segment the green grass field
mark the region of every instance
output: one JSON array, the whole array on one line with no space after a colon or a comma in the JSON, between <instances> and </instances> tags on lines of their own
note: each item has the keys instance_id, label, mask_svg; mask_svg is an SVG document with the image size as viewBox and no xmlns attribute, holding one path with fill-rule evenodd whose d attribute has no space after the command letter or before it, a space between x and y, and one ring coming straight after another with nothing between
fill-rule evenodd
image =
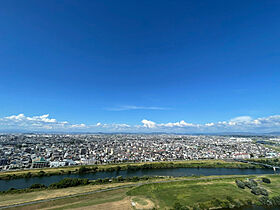
<instances>
[{"instance_id":1,"label":"green grass field","mask_svg":"<svg viewBox=\"0 0 280 210\"><path fill-rule=\"evenodd\" d=\"M265 177L270 177L268 178L272 181L271 182L270 184L262 183L262 186L269 191L270 195L270 197L272 196L276 196L280 195L280 175L276 175L278 176L262 176Z\"/></svg>"},{"instance_id":2,"label":"green grass field","mask_svg":"<svg viewBox=\"0 0 280 210\"><path fill-rule=\"evenodd\" d=\"M184 206L193 207L198 203L202 203L208 207L214 207L215 203L213 203L215 199L218 199L224 201L228 200L228 196L241 203L245 203L249 200L256 203L259 197L251 193L249 189L241 189L236 186L235 182L235 178L226 178L228 179L213 180L209 179L205 180L187 181L174 182L170 183L150 184L141 186L133 189L128 192L128 196L144 196L147 198L152 200L160 209L171 208L178 202ZM270 178L272 182L271 184L260 184L269 191L271 196L280 195L280 176L265 176ZM245 177L241 178L245 180Z\"/></svg>"}]
</instances>

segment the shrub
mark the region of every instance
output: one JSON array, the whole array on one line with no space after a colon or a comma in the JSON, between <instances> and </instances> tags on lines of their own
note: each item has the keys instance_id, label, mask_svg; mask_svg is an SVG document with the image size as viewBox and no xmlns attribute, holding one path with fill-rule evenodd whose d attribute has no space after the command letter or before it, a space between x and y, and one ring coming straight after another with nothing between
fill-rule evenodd
<instances>
[{"instance_id":1,"label":"shrub","mask_svg":"<svg viewBox=\"0 0 280 210\"><path fill-rule=\"evenodd\" d=\"M246 202L246 204L250 206L253 204L252 200L248 199L244 201Z\"/></svg>"},{"instance_id":2,"label":"shrub","mask_svg":"<svg viewBox=\"0 0 280 210\"><path fill-rule=\"evenodd\" d=\"M256 195L260 195L260 189L256 187L251 189L251 193L255 194Z\"/></svg>"},{"instance_id":3,"label":"shrub","mask_svg":"<svg viewBox=\"0 0 280 210\"><path fill-rule=\"evenodd\" d=\"M221 206L223 208L227 209L231 208L232 205L230 201L226 200L224 200Z\"/></svg>"},{"instance_id":4,"label":"shrub","mask_svg":"<svg viewBox=\"0 0 280 210\"><path fill-rule=\"evenodd\" d=\"M220 200L216 198L217 199L211 200L211 204L212 203L214 207L220 207L221 206L223 202Z\"/></svg>"},{"instance_id":5,"label":"shrub","mask_svg":"<svg viewBox=\"0 0 280 210\"><path fill-rule=\"evenodd\" d=\"M119 182L123 181L124 180L122 176L118 176L117 178L116 176L116 180Z\"/></svg>"},{"instance_id":6,"label":"shrub","mask_svg":"<svg viewBox=\"0 0 280 210\"><path fill-rule=\"evenodd\" d=\"M255 180L251 179L249 179L249 180L244 182L245 186L249 188L250 189L251 189L258 186L258 184Z\"/></svg>"},{"instance_id":7,"label":"shrub","mask_svg":"<svg viewBox=\"0 0 280 210\"><path fill-rule=\"evenodd\" d=\"M133 182L135 182L139 181L139 177L135 176L133 176L132 179Z\"/></svg>"},{"instance_id":8,"label":"shrub","mask_svg":"<svg viewBox=\"0 0 280 210\"><path fill-rule=\"evenodd\" d=\"M22 176L25 178L31 178L32 177L32 173L30 172L26 173Z\"/></svg>"},{"instance_id":9,"label":"shrub","mask_svg":"<svg viewBox=\"0 0 280 210\"><path fill-rule=\"evenodd\" d=\"M35 183L37 184L33 184L28 188L33 189L45 188L47 187L43 184Z\"/></svg>"},{"instance_id":10,"label":"shrub","mask_svg":"<svg viewBox=\"0 0 280 210\"><path fill-rule=\"evenodd\" d=\"M234 202L234 199L230 196L226 196L226 198L229 202L233 203L231 202Z\"/></svg>"},{"instance_id":11,"label":"shrub","mask_svg":"<svg viewBox=\"0 0 280 210\"><path fill-rule=\"evenodd\" d=\"M242 205L243 204L239 201L234 201L234 206L238 208L240 208Z\"/></svg>"},{"instance_id":12,"label":"shrub","mask_svg":"<svg viewBox=\"0 0 280 210\"><path fill-rule=\"evenodd\" d=\"M88 179L72 178L64 178L64 179L56 183L51 184L49 187L49 188L53 189L64 188L76 186L89 184L89 180Z\"/></svg>"},{"instance_id":13,"label":"shrub","mask_svg":"<svg viewBox=\"0 0 280 210\"><path fill-rule=\"evenodd\" d=\"M193 210L203 210L198 206L197 205L193 207Z\"/></svg>"},{"instance_id":14,"label":"shrub","mask_svg":"<svg viewBox=\"0 0 280 210\"><path fill-rule=\"evenodd\" d=\"M270 179L266 178L262 178L262 181L265 183L270 184L271 183Z\"/></svg>"},{"instance_id":15,"label":"shrub","mask_svg":"<svg viewBox=\"0 0 280 210\"><path fill-rule=\"evenodd\" d=\"M237 186L242 189L245 189L245 185L243 181L239 180L237 180L235 181Z\"/></svg>"},{"instance_id":16,"label":"shrub","mask_svg":"<svg viewBox=\"0 0 280 210\"><path fill-rule=\"evenodd\" d=\"M205 203L199 203L200 210L201 209L208 210L209 209Z\"/></svg>"},{"instance_id":17,"label":"shrub","mask_svg":"<svg viewBox=\"0 0 280 210\"><path fill-rule=\"evenodd\" d=\"M260 188L261 194L261 195L268 196L269 195L267 190L263 188Z\"/></svg>"},{"instance_id":18,"label":"shrub","mask_svg":"<svg viewBox=\"0 0 280 210\"><path fill-rule=\"evenodd\" d=\"M103 183L109 183L110 181L110 179L109 178L105 178L104 180L103 178Z\"/></svg>"},{"instance_id":19,"label":"shrub","mask_svg":"<svg viewBox=\"0 0 280 210\"><path fill-rule=\"evenodd\" d=\"M251 184L252 185L256 187L257 185L258 187L258 183L253 179L249 179L249 181Z\"/></svg>"},{"instance_id":20,"label":"shrub","mask_svg":"<svg viewBox=\"0 0 280 210\"><path fill-rule=\"evenodd\" d=\"M89 170L90 169L85 166L81 166L78 170L78 173L81 174L87 173Z\"/></svg>"},{"instance_id":21,"label":"shrub","mask_svg":"<svg viewBox=\"0 0 280 210\"><path fill-rule=\"evenodd\" d=\"M258 187L253 187L251 191L251 193L255 194L256 195L261 195L268 196L268 193L266 189Z\"/></svg>"},{"instance_id":22,"label":"shrub","mask_svg":"<svg viewBox=\"0 0 280 210\"><path fill-rule=\"evenodd\" d=\"M275 196L271 198L272 205L275 206L279 206L280 204L280 196Z\"/></svg>"},{"instance_id":23,"label":"shrub","mask_svg":"<svg viewBox=\"0 0 280 210\"><path fill-rule=\"evenodd\" d=\"M99 178L93 182L98 183L99 183L99 184L103 182L104 181L100 178Z\"/></svg>"},{"instance_id":24,"label":"shrub","mask_svg":"<svg viewBox=\"0 0 280 210\"><path fill-rule=\"evenodd\" d=\"M272 206L273 204L269 199L268 197L264 196L262 196L259 200L260 203L265 206Z\"/></svg>"},{"instance_id":25,"label":"shrub","mask_svg":"<svg viewBox=\"0 0 280 210\"><path fill-rule=\"evenodd\" d=\"M39 171L38 176L41 177L45 175L46 173L43 171Z\"/></svg>"},{"instance_id":26,"label":"shrub","mask_svg":"<svg viewBox=\"0 0 280 210\"><path fill-rule=\"evenodd\" d=\"M174 210L189 210L189 208L184 206L180 203L179 202L175 202L174 207L173 206Z\"/></svg>"}]
</instances>

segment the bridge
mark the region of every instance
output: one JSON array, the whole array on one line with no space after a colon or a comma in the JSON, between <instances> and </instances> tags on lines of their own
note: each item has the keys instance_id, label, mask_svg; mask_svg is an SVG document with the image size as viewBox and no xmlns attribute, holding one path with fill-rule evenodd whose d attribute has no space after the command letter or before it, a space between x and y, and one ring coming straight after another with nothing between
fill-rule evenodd
<instances>
[{"instance_id":1,"label":"bridge","mask_svg":"<svg viewBox=\"0 0 280 210\"><path fill-rule=\"evenodd\" d=\"M279 166L275 166L263 163L262 163L251 161L240 159L235 159L235 161L246 163L248 163L254 165L259 165L263 166L267 168L271 168L275 171L277 170L275 169L280 169L280 167Z\"/></svg>"}]
</instances>

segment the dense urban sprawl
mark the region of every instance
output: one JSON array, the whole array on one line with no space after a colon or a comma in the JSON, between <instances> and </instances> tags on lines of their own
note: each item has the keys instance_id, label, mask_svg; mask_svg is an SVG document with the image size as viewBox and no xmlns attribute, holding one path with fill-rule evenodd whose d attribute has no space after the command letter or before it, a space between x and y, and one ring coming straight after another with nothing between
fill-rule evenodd
<instances>
[{"instance_id":1,"label":"dense urban sprawl","mask_svg":"<svg viewBox=\"0 0 280 210\"><path fill-rule=\"evenodd\" d=\"M258 143L259 137L241 137L219 136L195 135L169 135L165 134L159 135L121 134L85 134L81 135L27 134L4 134L0 136L0 170L9 170L29 168L57 167L74 165L102 164L128 162L142 162L186 160L213 159L241 159L265 157L268 158L280 155L275 151L266 147L262 144Z\"/></svg>"}]
</instances>

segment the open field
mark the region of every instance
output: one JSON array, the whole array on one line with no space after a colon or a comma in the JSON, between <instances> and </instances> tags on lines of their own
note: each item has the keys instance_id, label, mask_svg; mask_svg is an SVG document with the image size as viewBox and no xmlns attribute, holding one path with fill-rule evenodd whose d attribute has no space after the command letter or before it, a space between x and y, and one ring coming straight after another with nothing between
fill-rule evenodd
<instances>
[{"instance_id":1,"label":"open field","mask_svg":"<svg viewBox=\"0 0 280 210\"><path fill-rule=\"evenodd\" d=\"M118 206L123 206L123 209L131 209L131 205L127 198L126 193L129 189L118 189L118 190L103 192L98 193L89 195L73 197L71 198L63 199L52 201L31 205L20 207L12 208L8 208L11 209L32 210L39 209L50 209L54 210L61 209L113 209L110 207L115 205L116 209L118 209ZM122 202L124 201L122 200L127 199L127 201Z\"/></svg>"},{"instance_id":2,"label":"open field","mask_svg":"<svg viewBox=\"0 0 280 210\"><path fill-rule=\"evenodd\" d=\"M271 184L262 183L262 186L266 189L268 190L270 196L276 196L280 195L280 175L276 176L264 176L262 177L267 177L271 180Z\"/></svg>"},{"instance_id":3,"label":"open field","mask_svg":"<svg viewBox=\"0 0 280 210\"><path fill-rule=\"evenodd\" d=\"M74 187L65 188L59 189L45 189L38 191L23 193L5 194L0 196L0 207L10 205L28 202L36 201L44 199L48 199L65 196L73 195L81 193L85 193L99 190L117 187L122 186L128 186L134 184L149 183L153 181L159 181L170 180L166 178L159 178L157 179L150 180L144 181L140 181L136 183L134 182L111 183L109 184L94 185L88 184L90 185L85 185ZM171 179L174 180L180 180L178 179Z\"/></svg>"},{"instance_id":4,"label":"open field","mask_svg":"<svg viewBox=\"0 0 280 210\"><path fill-rule=\"evenodd\" d=\"M14 208L12 209L117 209L132 209L151 209L154 207L158 209L169 209L173 208L176 202L184 206L193 207L199 204L201 206L210 207L228 204L230 199L237 203L244 204L249 202L256 203L260 196L253 195L248 188L244 189L238 188L235 183L236 179L244 180L247 178L253 178L258 181L260 186L266 189L269 193L270 197L280 195L280 175L274 175L256 176L253 175L249 176L216 176L195 178L191 177L187 178L171 178L159 183L148 183L138 186L130 187L103 192L99 192L94 194L79 196L44 202L26 206ZM60 196L62 195L93 191L110 187L127 185L129 183L118 183L114 184L83 186L50 191L51 190L41 191L36 194L41 193L37 198L51 194L54 196ZM17 199L18 202L25 202L20 199L26 198L25 203L36 197L31 193L16 195L6 195L2 197L0 203L5 202L6 204L13 203L12 199ZM271 180L272 184L266 184L259 181L262 177L266 177ZM18 198L22 196L24 198Z\"/></svg>"},{"instance_id":5,"label":"open field","mask_svg":"<svg viewBox=\"0 0 280 210\"><path fill-rule=\"evenodd\" d=\"M86 167L90 168L93 167L97 167L96 171L106 171L115 170L118 166L118 170L126 170L130 168L135 167L134 169L140 168L148 165L149 163L149 167L156 168L179 168L177 167L194 168L198 167L205 168L250 168L254 167L255 168L260 166L253 165L246 163L236 162L232 162L221 160L189 160L185 161L176 161L156 162L134 163L122 163L118 164L98 165L87 165ZM19 178L29 176L39 176L39 171L45 171L44 176L53 175L65 174L72 173L78 173L78 171L81 166L69 166L71 167L50 168L34 169L24 170L12 171L0 172L0 179L6 179Z\"/></svg>"},{"instance_id":6,"label":"open field","mask_svg":"<svg viewBox=\"0 0 280 210\"><path fill-rule=\"evenodd\" d=\"M78 208L76 209L79 210L89 210L93 209L100 210L132 210L133 208L131 204L131 201L129 197L125 197L125 198L121 200L113 201L108 202L95 205L86 206Z\"/></svg>"},{"instance_id":7,"label":"open field","mask_svg":"<svg viewBox=\"0 0 280 210\"><path fill-rule=\"evenodd\" d=\"M0 200L0 206L10 205L15 204L27 202L53 198L70 195L98 190L103 189L120 186L124 185L128 185L130 183L114 183L116 184L98 185L90 185L74 187L64 188L66 189L45 190L26 193L16 194L11 194L1 195Z\"/></svg>"},{"instance_id":8,"label":"open field","mask_svg":"<svg viewBox=\"0 0 280 210\"><path fill-rule=\"evenodd\" d=\"M144 196L149 199L150 199L156 204L159 209L172 208L175 204L177 202L184 206L192 207L199 203L207 207L215 207L215 200L218 199L221 201L226 201L231 198L240 203L246 203L249 201L254 203L258 201L259 196L253 195L249 189L241 189L236 186L235 182L235 178L224 178L219 180L215 179L212 180L210 179L191 181L185 181L165 183L157 183L145 185L133 189L128 192L128 196ZM262 177L269 177L273 183L269 184L261 183L260 186L265 188L270 192L270 196L280 195L280 176L255 176L256 179L260 179ZM244 179L249 176L245 176L241 179ZM232 198L227 197L229 196Z\"/></svg>"}]
</instances>

